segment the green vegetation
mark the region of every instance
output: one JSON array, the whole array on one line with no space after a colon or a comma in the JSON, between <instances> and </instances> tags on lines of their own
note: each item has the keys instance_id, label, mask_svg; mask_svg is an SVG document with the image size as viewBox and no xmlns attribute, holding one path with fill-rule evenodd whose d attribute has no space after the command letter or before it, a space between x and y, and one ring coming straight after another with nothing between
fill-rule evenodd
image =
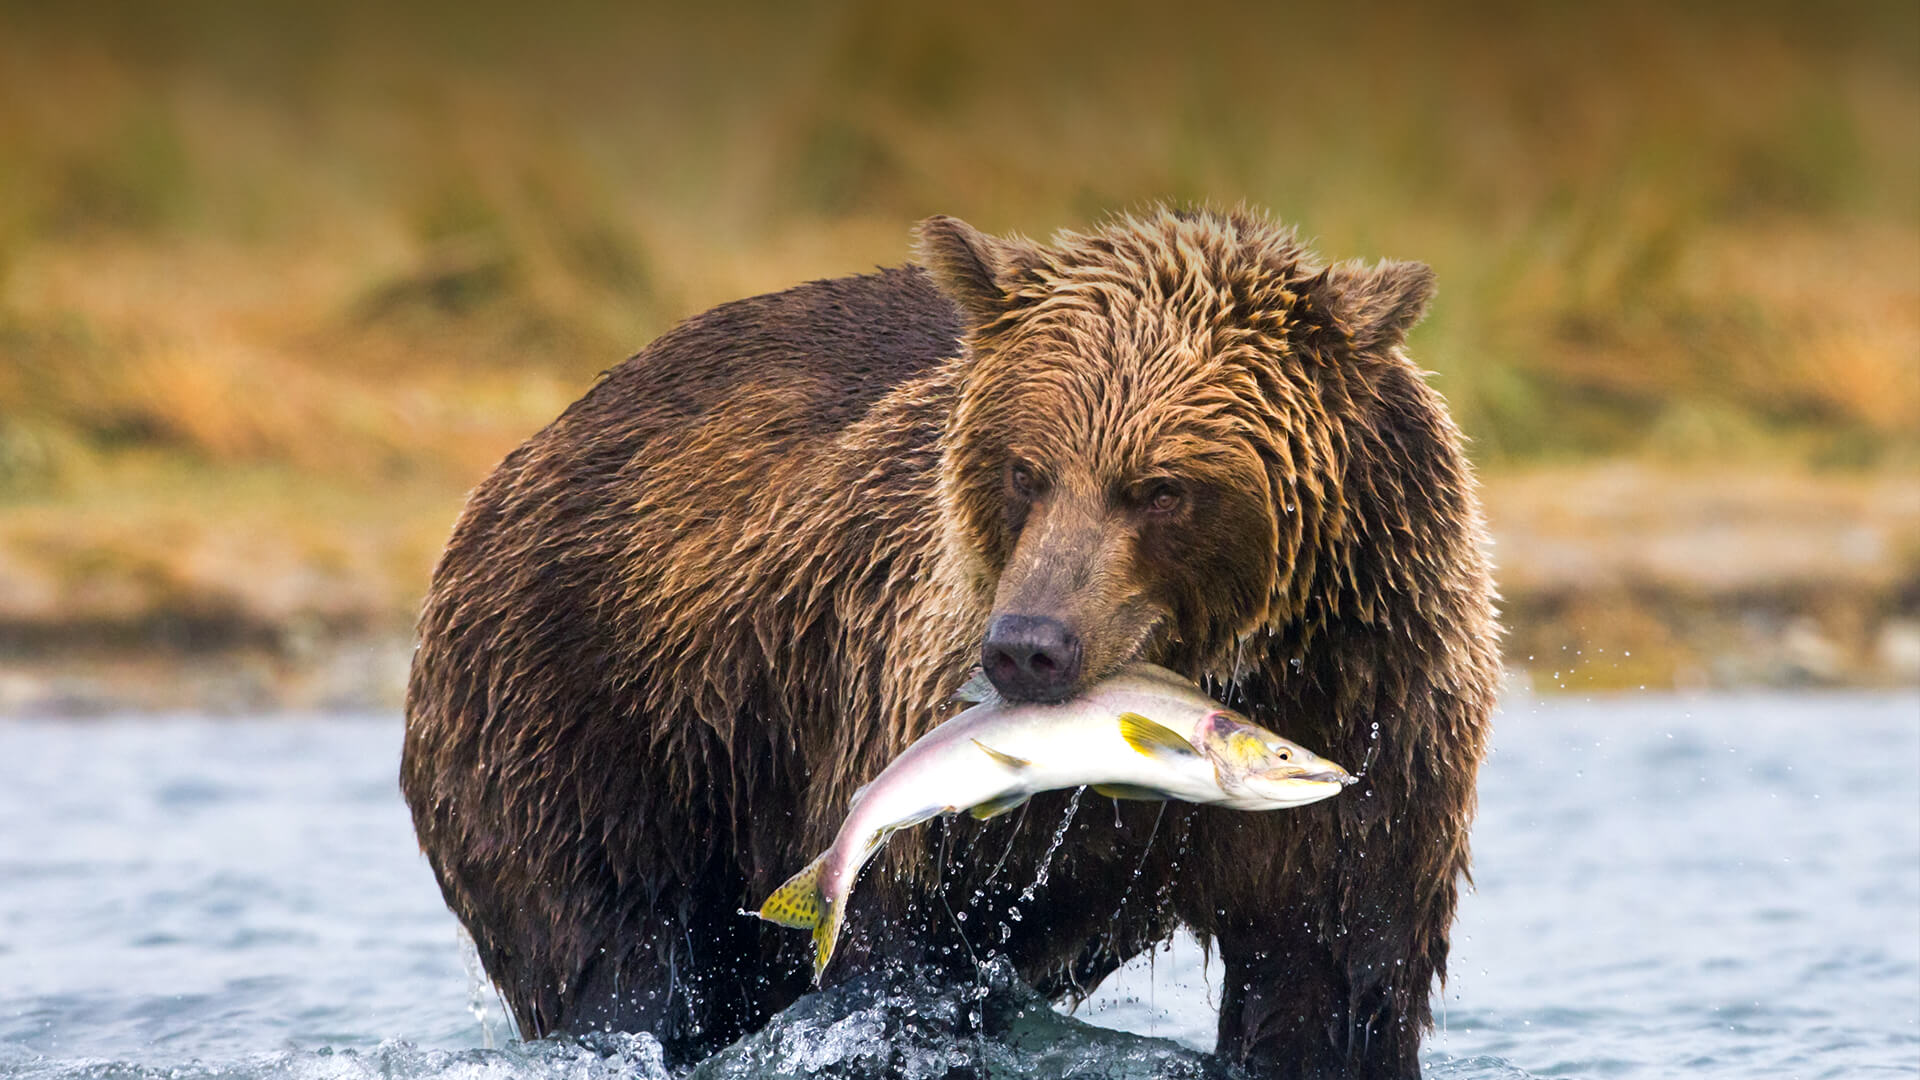
<instances>
[{"instance_id":1,"label":"green vegetation","mask_svg":"<svg viewBox=\"0 0 1920 1080\"><path fill-rule=\"evenodd\" d=\"M1468 15L1448 4L1380 7L1135 4L926 6L874 1L669 14L610 3L0 5L0 620L31 617L39 598L84 613L69 562L146 567L128 579L184 582L181 551L231 550L236 590L254 565L363 567L315 578L310 606L325 607L350 577L381 598L371 608L403 624L464 489L612 364L683 315L737 296L904 260L912 221L947 211L988 229L1043 233L1155 199L1254 203L1298 224L1330 256L1423 258L1437 268L1442 295L1414 342L1492 473L1624 457L1645 463L1912 473L1920 444L1920 18L1914 4L1503 5Z\"/></svg>"}]
</instances>

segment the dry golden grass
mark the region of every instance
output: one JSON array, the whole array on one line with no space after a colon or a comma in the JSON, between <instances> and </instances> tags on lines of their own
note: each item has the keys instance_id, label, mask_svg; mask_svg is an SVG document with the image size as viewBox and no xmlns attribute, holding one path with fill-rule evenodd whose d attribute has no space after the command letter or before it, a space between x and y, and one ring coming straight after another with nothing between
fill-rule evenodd
<instances>
[{"instance_id":1,"label":"dry golden grass","mask_svg":"<svg viewBox=\"0 0 1920 1080\"><path fill-rule=\"evenodd\" d=\"M610 5L0 5L0 614L90 610L74 580L147 582L152 599L236 591L266 609L357 605L404 617L464 489L612 364L683 315L740 295L905 259L909 223L935 211L1039 234L1152 199L1252 202L1300 224L1330 256L1417 257L1435 264L1443 291L1414 344L1494 473L1568 458L1915 475L1920 399L1920 13L1909 3L1826 6L1370 7L1366 14L1229 4L978 5L944 11L875 1L685 15ZM285 600L268 578L309 582L308 600ZM124 594L92 605L104 616L140 608Z\"/></svg>"}]
</instances>

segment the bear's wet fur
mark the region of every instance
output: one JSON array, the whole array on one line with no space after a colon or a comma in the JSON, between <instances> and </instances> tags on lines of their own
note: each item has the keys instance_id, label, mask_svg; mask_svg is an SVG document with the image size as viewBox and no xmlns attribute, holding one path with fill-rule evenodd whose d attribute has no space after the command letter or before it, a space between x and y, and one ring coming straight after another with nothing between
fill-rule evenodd
<instances>
[{"instance_id":1,"label":"bear's wet fur","mask_svg":"<svg viewBox=\"0 0 1920 1080\"><path fill-rule=\"evenodd\" d=\"M469 499L431 584L409 689L402 783L424 852L526 1037L603 1027L654 1032L683 1061L752 1031L808 989L808 937L743 915L831 840L854 790L950 711L950 697L978 661L989 616L1035 606L1074 625L1088 681L1137 656L1172 666L1261 723L1363 774L1362 783L1323 804L1265 814L1085 797L1070 822L1064 792L992 821L944 820L897 835L857 889L830 981L886 961L952 964L958 978L991 949L1048 995L1074 994L1183 924L1210 942L1225 970L1218 1052L1261 1076L1415 1076L1432 988L1444 965L1498 675L1493 596L1474 481L1443 403L1401 349L1433 286L1418 263L1321 265L1287 230L1254 213L1159 209L1042 243L989 237L947 217L920 225L918 264L726 304L685 322L621 365L503 462Z\"/></svg>"}]
</instances>

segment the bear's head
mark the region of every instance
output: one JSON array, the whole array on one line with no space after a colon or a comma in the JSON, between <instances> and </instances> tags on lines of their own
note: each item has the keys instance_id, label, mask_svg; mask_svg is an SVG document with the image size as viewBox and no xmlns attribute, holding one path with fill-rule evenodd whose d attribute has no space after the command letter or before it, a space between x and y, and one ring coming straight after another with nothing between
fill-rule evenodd
<instances>
[{"instance_id":1,"label":"bear's head","mask_svg":"<svg viewBox=\"0 0 1920 1080\"><path fill-rule=\"evenodd\" d=\"M944 438L940 480L949 556L988 606L980 661L997 689L1014 700L1061 700L1136 658L1194 671L1251 634L1308 613L1311 595L1353 568L1352 548L1347 463L1358 431L1392 425L1418 375L1398 348L1425 308L1433 286L1430 270L1416 262L1320 267L1289 231L1254 215L1164 210L1120 219L1087 234L1061 233L1049 245L987 236L952 218L936 217L920 225L918 255L935 282L961 309L968 329L954 412Z\"/></svg>"}]
</instances>

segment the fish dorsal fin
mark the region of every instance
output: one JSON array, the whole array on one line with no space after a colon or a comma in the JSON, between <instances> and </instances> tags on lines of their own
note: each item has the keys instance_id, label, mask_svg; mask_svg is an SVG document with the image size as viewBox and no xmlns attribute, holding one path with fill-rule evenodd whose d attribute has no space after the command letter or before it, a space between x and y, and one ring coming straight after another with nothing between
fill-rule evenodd
<instances>
[{"instance_id":1,"label":"fish dorsal fin","mask_svg":"<svg viewBox=\"0 0 1920 1080\"><path fill-rule=\"evenodd\" d=\"M1169 793L1160 790L1138 785L1119 783L1091 785L1091 789L1097 794L1114 799L1144 801L1164 801L1174 798Z\"/></svg>"},{"instance_id":2,"label":"fish dorsal fin","mask_svg":"<svg viewBox=\"0 0 1920 1080\"><path fill-rule=\"evenodd\" d=\"M954 700L971 704L976 704L997 701L1000 695L983 670L976 669L952 696Z\"/></svg>"},{"instance_id":3,"label":"fish dorsal fin","mask_svg":"<svg viewBox=\"0 0 1920 1080\"><path fill-rule=\"evenodd\" d=\"M986 801L971 808L970 813L975 819L984 821L1008 812L1024 804L1031 797L1026 793L1014 793Z\"/></svg>"},{"instance_id":4,"label":"fish dorsal fin","mask_svg":"<svg viewBox=\"0 0 1920 1080\"><path fill-rule=\"evenodd\" d=\"M775 890L762 905L757 913L761 919L792 928L813 929L818 925L823 909L823 898L820 882L826 857L824 852Z\"/></svg>"},{"instance_id":5,"label":"fish dorsal fin","mask_svg":"<svg viewBox=\"0 0 1920 1080\"><path fill-rule=\"evenodd\" d=\"M1185 690L1194 690L1194 683L1165 667L1145 662L1137 662L1126 666L1127 673L1143 678L1173 685Z\"/></svg>"},{"instance_id":6,"label":"fish dorsal fin","mask_svg":"<svg viewBox=\"0 0 1920 1080\"><path fill-rule=\"evenodd\" d=\"M982 743L977 739L972 739L973 744L1002 765L1015 769L1023 769L1032 765L1029 760L997 750Z\"/></svg>"},{"instance_id":7,"label":"fish dorsal fin","mask_svg":"<svg viewBox=\"0 0 1920 1080\"><path fill-rule=\"evenodd\" d=\"M1176 732L1138 713L1124 712L1117 718L1122 737L1133 749L1147 757L1178 756L1198 756L1198 752L1190 742Z\"/></svg>"}]
</instances>

